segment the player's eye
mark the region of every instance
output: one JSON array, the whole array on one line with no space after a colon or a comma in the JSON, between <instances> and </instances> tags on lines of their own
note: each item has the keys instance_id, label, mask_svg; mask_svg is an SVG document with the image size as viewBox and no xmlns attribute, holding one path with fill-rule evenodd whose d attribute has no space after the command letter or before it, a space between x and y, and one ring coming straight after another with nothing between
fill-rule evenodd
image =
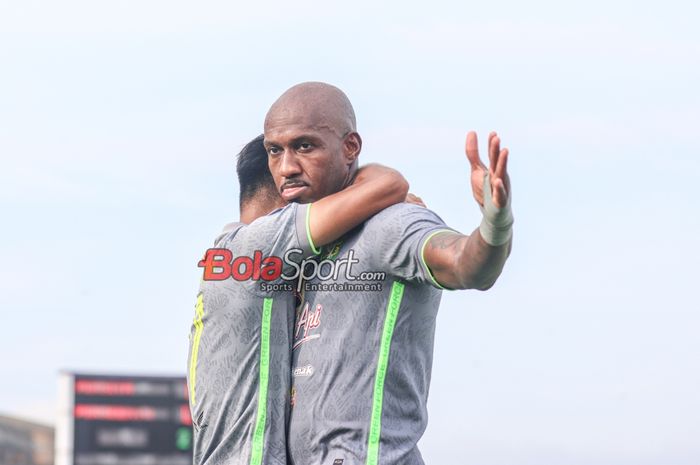
<instances>
[{"instance_id":1,"label":"player's eye","mask_svg":"<svg viewBox=\"0 0 700 465\"><path fill-rule=\"evenodd\" d=\"M277 155L281 153L281 151L279 147L273 146L269 146L271 147L268 147L267 151L269 155Z\"/></svg>"},{"instance_id":2,"label":"player's eye","mask_svg":"<svg viewBox=\"0 0 700 465\"><path fill-rule=\"evenodd\" d=\"M302 142L298 144L298 149L301 151L308 151L312 149L314 145L308 142Z\"/></svg>"}]
</instances>

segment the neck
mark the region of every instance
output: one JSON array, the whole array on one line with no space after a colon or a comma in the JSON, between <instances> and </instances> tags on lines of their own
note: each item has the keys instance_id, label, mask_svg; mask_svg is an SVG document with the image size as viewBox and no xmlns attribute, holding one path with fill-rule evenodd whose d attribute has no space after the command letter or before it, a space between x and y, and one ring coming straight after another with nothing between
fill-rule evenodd
<instances>
[{"instance_id":1,"label":"neck","mask_svg":"<svg viewBox=\"0 0 700 465\"><path fill-rule=\"evenodd\" d=\"M259 205L248 205L241 207L240 222L246 224L250 224L258 218L264 216L269 213L271 209L263 207Z\"/></svg>"},{"instance_id":2,"label":"neck","mask_svg":"<svg viewBox=\"0 0 700 465\"><path fill-rule=\"evenodd\" d=\"M267 215L273 211L285 205L279 197L278 197L273 200L263 197L263 199L254 200L243 203L240 207L241 210L240 215L240 223L249 224L261 217Z\"/></svg>"},{"instance_id":3,"label":"neck","mask_svg":"<svg viewBox=\"0 0 700 465\"><path fill-rule=\"evenodd\" d=\"M341 189L344 189L353 184L356 176L358 172L358 168L356 160L351 166L349 170L343 185Z\"/></svg>"}]
</instances>

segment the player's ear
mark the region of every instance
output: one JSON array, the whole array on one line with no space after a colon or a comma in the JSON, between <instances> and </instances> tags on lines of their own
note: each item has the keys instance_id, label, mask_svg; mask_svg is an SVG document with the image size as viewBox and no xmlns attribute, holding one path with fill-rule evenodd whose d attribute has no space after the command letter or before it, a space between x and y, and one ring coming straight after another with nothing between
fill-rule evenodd
<instances>
[{"instance_id":1,"label":"player's ear","mask_svg":"<svg viewBox=\"0 0 700 465\"><path fill-rule=\"evenodd\" d=\"M360 136L357 132L351 132L345 136L343 143L343 151L347 166L356 163L358 157L360 153L362 145L362 140Z\"/></svg>"}]
</instances>

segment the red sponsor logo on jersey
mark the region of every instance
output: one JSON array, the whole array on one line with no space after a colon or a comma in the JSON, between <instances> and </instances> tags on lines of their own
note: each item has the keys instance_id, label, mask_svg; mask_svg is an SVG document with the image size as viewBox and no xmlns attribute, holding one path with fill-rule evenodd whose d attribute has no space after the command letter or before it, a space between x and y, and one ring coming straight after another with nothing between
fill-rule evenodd
<instances>
[{"instance_id":1,"label":"red sponsor logo on jersey","mask_svg":"<svg viewBox=\"0 0 700 465\"><path fill-rule=\"evenodd\" d=\"M230 277L238 281L254 280L274 281L282 276L283 264L282 258L277 257L264 257L261 251L258 250L254 252L253 257L241 256L234 258L232 253L229 249L214 248L207 250L204 258L198 263L198 267L204 268L203 280L219 281L227 279Z\"/></svg>"},{"instance_id":2,"label":"red sponsor logo on jersey","mask_svg":"<svg viewBox=\"0 0 700 465\"><path fill-rule=\"evenodd\" d=\"M198 267L204 268L203 279L207 281L217 281L224 280L230 277L238 281L254 280L274 281L280 278L286 281L308 281L314 279L323 281L338 280L342 272L346 280L366 280L363 276L356 277L352 273L352 266L359 263L352 249L348 252L347 256L338 260L326 259L319 261L313 257L304 258L304 253L302 249L291 249L286 252L283 257L273 256L265 257L261 250L256 250L252 257L244 256L233 256L232 250L221 248L212 248L207 250L203 259L199 261Z\"/></svg>"}]
</instances>

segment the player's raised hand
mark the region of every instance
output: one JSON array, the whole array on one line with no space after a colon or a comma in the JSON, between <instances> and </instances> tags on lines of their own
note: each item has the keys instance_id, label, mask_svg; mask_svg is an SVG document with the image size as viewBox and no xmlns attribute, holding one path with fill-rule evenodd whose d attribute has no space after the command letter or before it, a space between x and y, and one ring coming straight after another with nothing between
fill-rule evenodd
<instances>
[{"instance_id":1,"label":"player's raised hand","mask_svg":"<svg viewBox=\"0 0 700 465\"><path fill-rule=\"evenodd\" d=\"M471 131L467 134L465 152L471 167L470 177L473 194L480 207L482 215L480 226L471 234L465 235L454 232L445 232L431 236L424 250L424 260L436 281L446 287L454 289L476 289L485 290L491 287L500 273L511 250L514 220L511 207L511 190L507 172L508 149L500 149L500 140L494 131L489 136L488 152L489 164L488 168L480 159L476 132Z\"/></svg>"},{"instance_id":2,"label":"player's raised hand","mask_svg":"<svg viewBox=\"0 0 700 465\"><path fill-rule=\"evenodd\" d=\"M488 144L489 167L486 167L481 160L479 155L477 135L473 130L467 134L465 151L471 166L471 184L474 197L480 206L484 207L484 182L486 174L489 173L492 200L495 206L500 209L506 206L509 194L510 184L507 171L508 149L500 149L500 139L495 132L490 132Z\"/></svg>"}]
</instances>

